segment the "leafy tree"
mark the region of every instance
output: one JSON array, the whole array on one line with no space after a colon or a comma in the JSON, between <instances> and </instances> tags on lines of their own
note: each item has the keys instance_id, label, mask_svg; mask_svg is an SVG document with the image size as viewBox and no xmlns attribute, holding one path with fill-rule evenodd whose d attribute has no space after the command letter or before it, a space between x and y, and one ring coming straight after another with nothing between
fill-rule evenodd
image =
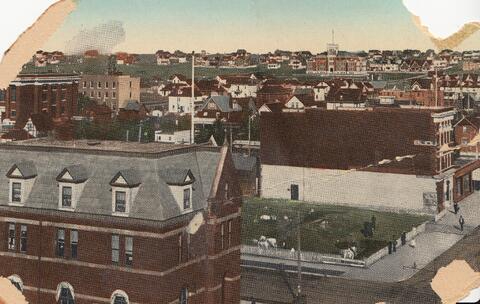
<instances>
[{"instance_id":1,"label":"leafy tree","mask_svg":"<svg viewBox=\"0 0 480 304\"><path fill-rule=\"evenodd\" d=\"M221 120L217 120L211 125L206 125L201 128L196 132L195 141L197 143L204 143L206 142L213 136L218 145L223 145L225 138L225 128L223 123Z\"/></svg>"},{"instance_id":2,"label":"leafy tree","mask_svg":"<svg viewBox=\"0 0 480 304\"><path fill-rule=\"evenodd\" d=\"M84 110L89 106L95 105L95 101L91 99L90 98L90 97L79 94L77 106L77 112L79 113L83 113Z\"/></svg>"},{"instance_id":3,"label":"leafy tree","mask_svg":"<svg viewBox=\"0 0 480 304\"><path fill-rule=\"evenodd\" d=\"M259 139L259 114L255 115L250 111L243 113L242 118L241 126L236 135L236 138L243 140L248 140L249 124L249 118L250 120L250 139L253 141L258 141Z\"/></svg>"}]
</instances>

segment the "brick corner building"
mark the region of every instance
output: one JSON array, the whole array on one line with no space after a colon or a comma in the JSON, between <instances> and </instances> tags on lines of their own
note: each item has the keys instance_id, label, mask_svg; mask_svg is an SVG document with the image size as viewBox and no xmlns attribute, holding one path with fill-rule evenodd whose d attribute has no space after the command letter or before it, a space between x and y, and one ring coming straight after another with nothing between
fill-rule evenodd
<instances>
[{"instance_id":1,"label":"brick corner building","mask_svg":"<svg viewBox=\"0 0 480 304\"><path fill-rule=\"evenodd\" d=\"M17 288L22 291L29 303L43 304L60 303L111 303L115 304L156 303L240 303L240 261L241 197L229 149L200 146L178 146L155 143L145 144L114 142L99 142L94 145L85 141L59 142L46 139L35 139L0 145L1 160L4 170L0 176L0 226L0 276L8 277Z\"/></svg>"},{"instance_id":2,"label":"brick corner building","mask_svg":"<svg viewBox=\"0 0 480 304\"><path fill-rule=\"evenodd\" d=\"M15 128L23 128L32 114L48 113L51 118L70 117L76 115L77 111L79 76L74 74L60 74L46 73L44 74L19 74L15 80L11 82L6 92L5 101L5 118L15 122Z\"/></svg>"}]
</instances>

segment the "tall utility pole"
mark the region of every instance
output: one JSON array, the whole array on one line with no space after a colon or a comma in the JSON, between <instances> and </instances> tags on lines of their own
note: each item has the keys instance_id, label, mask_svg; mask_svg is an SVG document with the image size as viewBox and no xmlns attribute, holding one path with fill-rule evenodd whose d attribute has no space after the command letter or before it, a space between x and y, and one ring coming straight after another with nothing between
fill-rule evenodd
<instances>
[{"instance_id":1,"label":"tall utility pole","mask_svg":"<svg viewBox=\"0 0 480 304\"><path fill-rule=\"evenodd\" d=\"M302 280L302 275L301 254L301 222L300 211L297 211L297 222L298 220L297 227L297 274L298 278L297 287L297 296L300 302L302 299L302 292L301 288Z\"/></svg>"},{"instance_id":2,"label":"tall utility pole","mask_svg":"<svg viewBox=\"0 0 480 304\"><path fill-rule=\"evenodd\" d=\"M191 93L191 138L190 143L193 144L195 143L194 136L194 124L195 106L194 85L195 63L195 51L192 51L192 74Z\"/></svg>"},{"instance_id":3,"label":"tall utility pole","mask_svg":"<svg viewBox=\"0 0 480 304\"><path fill-rule=\"evenodd\" d=\"M436 66L435 69L435 106L438 107L438 71Z\"/></svg>"},{"instance_id":4,"label":"tall utility pole","mask_svg":"<svg viewBox=\"0 0 480 304\"><path fill-rule=\"evenodd\" d=\"M251 150L250 152L251 148L251 117L249 114L248 121L248 156L251 156Z\"/></svg>"},{"instance_id":5,"label":"tall utility pole","mask_svg":"<svg viewBox=\"0 0 480 304\"><path fill-rule=\"evenodd\" d=\"M142 126L143 122L140 122L139 127L138 137L138 141L139 143L141 142L142 132Z\"/></svg>"}]
</instances>

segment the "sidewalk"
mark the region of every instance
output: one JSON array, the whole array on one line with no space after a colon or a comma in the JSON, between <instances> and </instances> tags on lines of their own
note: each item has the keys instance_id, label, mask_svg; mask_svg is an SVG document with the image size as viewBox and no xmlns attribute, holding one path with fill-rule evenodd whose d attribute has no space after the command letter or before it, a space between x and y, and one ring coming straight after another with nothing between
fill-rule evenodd
<instances>
[{"instance_id":1,"label":"sidewalk","mask_svg":"<svg viewBox=\"0 0 480 304\"><path fill-rule=\"evenodd\" d=\"M467 234L480 224L480 193L474 193L460 203L460 211L457 216L452 212L448 212L445 216L436 223L428 224L425 232L416 237L416 247L413 248L407 245L398 248L396 253L386 256L368 268L358 268L342 266L302 262L302 266L312 269L316 269L320 275L332 271L337 271L341 273L338 277L371 281L392 282L396 282L405 280L409 278L444 252L451 247ZM290 261L265 257L242 256L242 260L270 263L281 263L292 266L296 265L296 261ZM461 214L465 220L464 232L460 231L459 226L458 219ZM413 268L414 263L416 263L417 269Z\"/></svg>"}]
</instances>

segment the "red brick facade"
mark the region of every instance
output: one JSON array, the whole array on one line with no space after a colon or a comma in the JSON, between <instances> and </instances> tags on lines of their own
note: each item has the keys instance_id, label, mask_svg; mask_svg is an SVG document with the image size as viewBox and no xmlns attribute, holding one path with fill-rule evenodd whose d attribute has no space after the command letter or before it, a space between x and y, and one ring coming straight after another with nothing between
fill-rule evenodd
<instances>
[{"instance_id":1,"label":"red brick facade","mask_svg":"<svg viewBox=\"0 0 480 304\"><path fill-rule=\"evenodd\" d=\"M38 114L42 112L48 113L52 118L69 117L75 116L77 112L78 92L78 84L79 78L73 75L39 74L37 75L20 75L14 80L6 91L6 97L5 101L6 111L5 118L12 120L16 122L15 126L22 129L32 114Z\"/></svg>"},{"instance_id":2,"label":"red brick facade","mask_svg":"<svg viewBox=\"0 0 480 304\"><path fill-rule=\"evenodd\" d=\"M377 108L372 110L360 111L333 111L318 109L312 109L303 113L262 113L261 124L261 139L262 145L261 154L262 164L346 170L351 169L358 169L371 171L432 176L452 165L444 165L440 168L437 153L438 148L449 140L438 141L438 126L433 122L432 114L436 110L428 109L401 109ZM403 155L415 155L414 159L407 159L403 161L384 164L379 164L383 159L391 160ZM439 113L450 109L440 109Z\"/></svg>"},{"instance_id":3,"label":"red brick facade","mask_svg":"<svg viewBox=\"0 0 480 304\"><path fill-rule=\"evenodd\" d=\"M453 189L453 198L454 202L459 202L470 195L474 192L474 186L472 176L472 172L480 167L480 162L477 160L461 168L455 172L454 177L453 184L454 182Z\"/></svg>"},{"instance_id":4,"label":"red brick facade","mask_svg":"<svg viewBox=\"0 0 480 304\"><path fill-rule=\"evenodd\" d=\"M179 303L181 289L188 288L188 303L217 304L221 303L236 304L240 302L240 246L241 218L240 214L241 196L232 159L227 148L223 148L208 200L208 208L202 212L204 220L197 232L193 234L187 233L186 228L193 218L193 214L187 214L161 222L130 218L118 218L101 215L88 215L80 213L7 206L0 207L0 276L18 275L23 281L23 292L29 302L35 304L47 304L56 303L57 285L67 281L74 289L76 304L113 303L111 297L114 291L121 290L128 295L129 303ZM112 262L112 235L119 235L119 263ZM125 242L127 237L133 238L133 263L127 266ZM65 232L63 257L58 255L56 236L60 228ZM70 231L78 231L78 241L77 258L72 257ZM20 251L22 225L27 227L27 244L25 253ZM15 248L9 248L9 226L15 222Z\"/></svg>"},{"instance_id":5,"label":"red brick facade","mask_svg":"<svg viewBox=\"0 0 480 304\"><path fill-rule=\"evenodd\" d=\"M412 90L399 90L393 89L395 90L382 90L380 94L382 96L391 96L395 97L395 100L401 102L415 102L417 105L433 107L434 106L448 106L445 102L443 91L438 90L437 100L437 104L435 104L435 91L430 89Z\"/></svg>"},{"instance_id":6,"label":"red brick facade","mask_svg":"<svg viewBox=\"0 0 480 304\"><path fill-rule=\"evenodd\" d=\"M455 143L461 146L461 152L472 153L476 153L477 149L475 145L470 146L468 145L477 134L479 129L478 125L479 121L476 117L469 118L465 117L459 121L455 126L454 131ZM480 150L480 145L479 148Z\"/></svg>"}]
</instances>

